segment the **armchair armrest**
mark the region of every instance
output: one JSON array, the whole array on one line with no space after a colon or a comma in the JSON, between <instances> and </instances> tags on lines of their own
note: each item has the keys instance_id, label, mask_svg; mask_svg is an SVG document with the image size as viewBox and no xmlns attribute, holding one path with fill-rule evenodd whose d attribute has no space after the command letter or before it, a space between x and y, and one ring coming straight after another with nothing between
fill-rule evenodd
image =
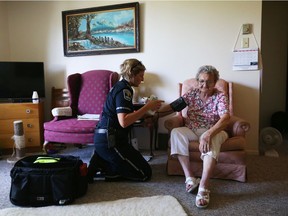
<instances>
[{"instance_id":1,"label":"armchair armrest","mask_svg":"<svg viewBox=\"0 0 288 216\"><path fill-rule=\"evenodd\" d=\"M249 131L250 127L250 123L247 122L247 121L236 116L231 116L228 124L226 130L228 133L230 137L237 136L241 136L245 137L246 133ZM178 114L174 116L165 120L164 124L165 128L168 130L169 134L173 128L180 127L184 125L184 118L180 115Z\"/></svg>"},{"instance_id":2,"label":"armchair armrest","mask_svg":"<svg viewBox=\"0 0 288 216\"><path fill-rule=\"evenodd\" d=\"M71 107L55 107L57 108L53 108L51 112L53 113L51 114L55 117L66 116L72 116L72 111Z\"/></svg>"},{"instance_id":3,"label":"armchair armrest","mask_svg":"<svg viewBox=\"0 0 288 216\"><path fill-rule=\"evenodd\" d=\"M184 121L183 117L179 114L178 114L174 116L172 116L172 117L165 120L164 123L165 128L167 129L169 133L170 133L173 128L180 127L184 125Z\"/></svg>"},{"instance_id":4,"label":"armchair armrest","mask_svg":"<svg viewBox=\"0 0 288 216\"><path fill-rule=\"evenodd\" d=\"M245 137L245 134L249 131L250 127L250 123L247 122L247 121L236 116L231 116L227 127L227 132L228 132L230 136L241 136Z\"/></svg>"}]
</instances>

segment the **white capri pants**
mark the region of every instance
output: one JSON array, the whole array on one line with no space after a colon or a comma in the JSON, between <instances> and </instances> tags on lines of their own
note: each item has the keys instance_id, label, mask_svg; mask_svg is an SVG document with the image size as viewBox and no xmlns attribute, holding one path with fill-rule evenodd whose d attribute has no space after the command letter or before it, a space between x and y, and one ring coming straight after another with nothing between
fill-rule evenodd
<instances>
[{"instance_id":1,"label":"white capri pants","mask_svg":"<svg viewBox=\"0 0 288 216\"><path fill-rule=\"evenodd\" d=\"M177 127L179 128L174 128L171 132L171 136L170 140L171 144L171 155L178 155L189 156L189 142L191 141L195 141L200 140L200 138L208 129L205 128L201 129L197 129L196 131L192 131L192 130L186 127ZM214 136L213 137L211 141L210 151L201 154L201 158L203 161L204 156L208 155L212 157L217 161L221 146L225 141L228 137L228 134L224 131L220 131L219 133Z\"/></svg>"}]
</instances>

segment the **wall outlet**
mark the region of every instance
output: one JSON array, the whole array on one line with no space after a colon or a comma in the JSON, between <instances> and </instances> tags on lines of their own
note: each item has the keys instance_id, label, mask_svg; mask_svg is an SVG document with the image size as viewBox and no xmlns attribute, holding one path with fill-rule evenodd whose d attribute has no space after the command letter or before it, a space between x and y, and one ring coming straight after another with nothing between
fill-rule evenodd
<instances>
[{"instance_id":1,"label":"wall outlet","mask_svg":"<svg viewBox=\"0 0 288 216\"><path fill-rule=\"evenodd\" d=\"M242 48L249 48L249 38L243 38L242 41Z\"/></svg>"}]
</instances>

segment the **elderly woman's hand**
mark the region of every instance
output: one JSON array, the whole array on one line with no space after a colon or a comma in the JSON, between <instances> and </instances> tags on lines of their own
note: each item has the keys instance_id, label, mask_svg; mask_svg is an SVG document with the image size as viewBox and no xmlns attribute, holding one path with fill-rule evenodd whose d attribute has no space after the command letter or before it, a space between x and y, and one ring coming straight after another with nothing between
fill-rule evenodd
<instances>
[{"instance_id":1,"label":"elderly woman's hand","mask_svg":"<svg viewBox=\"0 0 288 216\"><path fill-rule=\"evenodd\" d=\"M207 132L203 134L203 137L202 135L199 141L200 142L199 146L199 150L201 153L205 153L209 151L210 151L210 144L211 146L210 137L210 133Z\"/></svg>"}]
</instances>

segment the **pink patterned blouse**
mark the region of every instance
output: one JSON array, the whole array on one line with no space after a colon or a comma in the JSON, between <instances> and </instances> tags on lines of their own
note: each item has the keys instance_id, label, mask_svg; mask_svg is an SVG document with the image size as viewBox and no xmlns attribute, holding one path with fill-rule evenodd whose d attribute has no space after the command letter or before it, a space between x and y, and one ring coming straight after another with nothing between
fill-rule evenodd
<instances>
[{"instance_id":1,"label":"pink patterned blouse","mask_svg":"<svg viewBox=\"0 0 288 216\"><path fill-rule=\"evenodd\" d=\"M215 125L220 118L220 116L224 114L229 113L229 109L228 98L226 94L222 92L216 90L212 96L204 103L200 98L200 89L191 89L182 96L186 103L188 108L187 111L187 118L185 118L185 126L191 129L207 128L208 129Z\"/></svg>"}]
</instances>

